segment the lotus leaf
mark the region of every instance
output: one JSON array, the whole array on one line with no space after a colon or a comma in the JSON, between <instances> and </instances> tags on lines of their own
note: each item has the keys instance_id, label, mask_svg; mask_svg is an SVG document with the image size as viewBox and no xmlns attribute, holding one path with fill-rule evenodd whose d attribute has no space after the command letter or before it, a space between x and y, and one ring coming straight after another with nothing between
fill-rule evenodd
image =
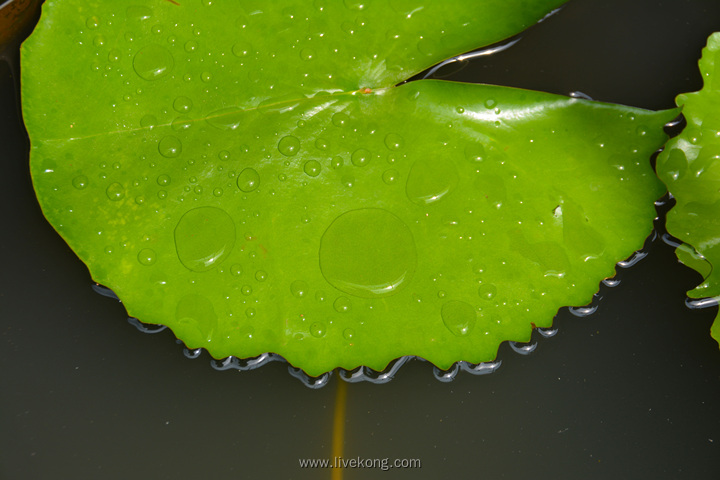
<instances>
[{"instance_id":1,"label":"lotus leaf","mask_svg":"<svg viewBox=\"0 0 720 480\"><path fill-rule=\"evenodd\" d=\"M501 40L539 20L562 0L408 1L262 1L182 0L137 3L69 0L49 0L35 34L23 46L22 108L31 140L31 174L44 215L88 267L94 280L116 291L131 315L146 323L168 325L189 348L205 348L216 358L276 352L311 375L364 365L380 370L397 357L416 354L445 369L460 360L476 363L493 360L501 341L528 341L534 327L549 327L559 307L588 304L602 279L614 275L614 266L643 244L655 216L653 201L665 191L649 165L649 156L667 140L662 127L677 111L654 112L517 89L426 80L397 84L442 59Z\"/></svg>"},{"instance_id":2,"label":"lotus leaf","mask_svg":"<svg viewBox=\"0 0 720 480\"><path fill-rule=\"evenodd\" d=\"M667 215L667 228L670 233L687 244L677 251L679 260L703 274L704 282L688 293L690 298L720 298L720 276L712 266L720 265L720 114L720 79L716 69L720 62L720 33L715 33L709 39L698 64L705 84L700 91L678 95L676 104L682 108L687 124L681 134L668 142L662 154L658 157L657 168L658 174L676 199L676 205ZM712 337L720 342L720 322L717 317L711 329Z\"/></svg>"}]
</instances>

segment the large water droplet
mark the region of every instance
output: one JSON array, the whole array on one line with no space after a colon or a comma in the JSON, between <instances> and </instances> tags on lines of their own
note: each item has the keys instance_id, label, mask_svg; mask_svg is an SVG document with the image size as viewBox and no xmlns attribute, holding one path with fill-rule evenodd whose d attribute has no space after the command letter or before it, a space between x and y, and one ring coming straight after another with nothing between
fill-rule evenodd
<instances>
[{"instance_id":1,"label":"large water droplet","mask_svg":"<svg viewBox=\"0 0 720 480\"><path fill-rule=\"evenodd\" d=\"M166 76L172 71L174 64L174 60L172 54L164 47L157 45L149 45L136 53L133 60L133 67L138 76L146 80L151 81L157 80Z\"/></svg>"},{"instance_id":2,"label":"large water droplet","mask_svg":"<svg viewBox=\"0 0 720 480\"><path fill-rule=\"evenodd\" d=\"M283 155L288 156L293 156L297 154L300 148L300 141L296 137L292 136L284 136L278 144L278 149Z\"/></svg>"},{"instance_id":3,"label":"large water droplet","mask_svg":"<svg viewBox=\"0 0 720 480\"><path fill-rule=\"evenodd\" d=\"M441 307L441 316L444 324L451 333L457 336L464 336L470 333L476 324L477 315L473 306L467 303L460 301L448 301Z\"/></svg>"},{"instance_id":4,"label":"large water droplet","mask_svg":"<svg viewBox=\"0 0 720 480\"><path fill-rule=\"evenodd\" d=\"M235 225L232 219L225 211L215 207L199 207L186 212L176 226L174 234L176 248L179 259L185 267L193 271L200 272L210 270L225 259L233 249L236 236Z\"/></svg>"},{"instance_id":5,"label":"large water droplet","mask_svg":"<svg viewBox=\"0 0 720 480\"><path fill-rule=\"evenodd\" d=\"M458 175L457 170L452 161L444 158L440 158L436 160L421 159L415 162L408 175L406 186L406 193L409 199L414 203L421 205L432 203L440 200L452 191L457 184L458 180Z\"/></svg>"},{"instance_id":6,"label":"large water droplet","mask_svg":"<svg viewBox=\"0 0 720 480\"><path fill-rule=\"evenodd\" d=\"M177 325L173 326L174 333L188 344L200 345L207 342L213 332L217 327L217 315L214 310L213 304L207 297L196 294L191 294L183 297L178 303L176 310L176 317Z\"/></svg>"},{"instance_id":7,"label":"large water droplet","mask_svg":"<svg viewBox=\"0 0 720 480\"><path fill-rule=\"evenodd\" d=\"M323 234L319 251L321 271L328 282L340 290L356 296L368 298L390 295L394 293L410 280L416 268L417 258L415 243L411 231L401 219L386 210L378 209L361 209L347 212L336 218Z\"/></svg>"},{"instance_id":8,"label":"large water droplet","mask_svg":"<svg viewBox=\"0 0 720 480\"><path fill-rule=\"evenodd\" d=\"M167 158L173 158L177 157L181 154L182 150L182 144L180 140L176 137L172 136L166 136L162 138L158 144L158 150L161 155Z\"/></svg>"},{"instance_id":9,"label":"large water droplet","mask_svg":"<svg viewBox=\"0 0 720 480\"><path fill-rule=\"evenodd\" d=\"M251 168L246 168L237 176L237 185L240 190L244 192L249 192L253 191L258 188L260 179L260 177L257 171Z\"/></svg>"}]
</instances>

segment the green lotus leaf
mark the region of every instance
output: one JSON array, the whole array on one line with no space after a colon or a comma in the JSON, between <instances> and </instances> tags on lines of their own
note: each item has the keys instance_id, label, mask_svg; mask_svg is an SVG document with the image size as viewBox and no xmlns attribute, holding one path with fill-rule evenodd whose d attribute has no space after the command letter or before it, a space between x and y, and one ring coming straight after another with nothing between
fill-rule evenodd
<instances>
[{"instance_id":1,"label":"green lotus leaf","mask_svg":"<svg viewBox=\"0 0 720 480\"><path fill-rule=\"evenodd\" d=\"M649 165L649 155L667 140L661 128L677 111L653 112L510 88L434 81L398 82L444 58L505 38L539 19L562 1L289 1L283 2L159 1L130 6L122 2L59 0L46 2L38 29L23 47L23 109L32 144L31 173L39 201L48 220L87 265L94 280L115 290L131 315L147 323L168 325L190 348L204 347L216 358L276 352L311 375L364 365L380 370L397 357L418 354L443 369L460 360L476 363L493 360L502 340L528 341L533 327L549 327L559 306L588 304L602 279L614 275L614 265L642 245L655 217L653 202L664 190Z\"/></svg>"},{"instance_id":2,"label":"green lotus leaf","mask_svg":"<svg viewBox=\"0 0 720 480\"><path fill-rule=\"evenodd\" d=\"M720 64L720 32L709 37L707 45L703 50L699 66L705 84L700 91L678 95L676 104L682 108L687 124L680 135L670 140L656 162L658 174L677 201L676 205L667 215L667 231L687 244L678 250L677 254L680 261L701 273L705 281L687 294L691 298L711 298L720 299L720 275L713 267L720 264L720 77L717 71ZM720 315L710 329L713 337L720 343Z\"/></svg>"}]
</instances>

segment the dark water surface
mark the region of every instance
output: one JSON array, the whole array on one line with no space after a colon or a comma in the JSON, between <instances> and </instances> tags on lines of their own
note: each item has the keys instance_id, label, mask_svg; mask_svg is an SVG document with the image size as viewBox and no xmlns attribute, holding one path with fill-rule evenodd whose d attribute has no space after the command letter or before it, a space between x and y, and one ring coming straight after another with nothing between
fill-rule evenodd
<instances>
[{"instance_id":1,"label":"dark water surface","mask_svg":"<svg viewBox=\"0 0 720 480\"><path fill-rule=\"evenodd\" d=\"M2 274L0 278L0 479L89 478L196 478L235 479L264 475L270 478L330 478L330 470L299 469L298 458L330 458L337 377L326 388L311 391L289 375L285 364L273 363L251 372L219 372L210 368L207 354L194 361L185 359L169 331L147 336L128 325L122 304L93 292L87 270L43 218L32 191L27 164L27 141L18 113L11 63L0 62L0 193ZM522 357L503 344L500 353L503 365L495 374L476 377L461 372L452 384L435 381L430 364L413 361L404 366L391 383L380 386L365 383L348 385L345 458L421 459L421 469L345 469L343 478L464 478L605 479L609 478L712 479L720 477L720 351L707 332L718 309L691 311L684 306L685 292L700 281L700 276L676 262L672 248L658 241L650 245L648 257L622 273L619 287L602 289L598 312L580 319L563 309L556 322L559 334L540 341L535 353ZM566 94L578 90L598 100L656 109L672 107L675 95L702 86L696 63L708 35L720 27L720 2L709 0L571 0L564 10L527 32L513 48L475 60L449 78L460 81L494 83Z\"/></svg>"}]
</instances>

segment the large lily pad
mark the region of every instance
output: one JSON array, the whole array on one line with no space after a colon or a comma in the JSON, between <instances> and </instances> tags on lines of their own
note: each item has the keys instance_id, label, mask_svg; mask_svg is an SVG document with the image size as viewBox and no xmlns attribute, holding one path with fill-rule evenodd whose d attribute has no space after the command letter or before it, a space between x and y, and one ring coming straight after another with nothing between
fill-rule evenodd
<instances>
[{"instance_id":1,"label":"large lily pad","mask_svg":"<svg viewBox=\"0 0 720 480\"><path fill-rule=\"evenodd\" d=\"M648 156L667 140L661 128L676 112L652 112L509 88L430 81L394 85L438 60L503 38L539 19L562 1L282 2L160 1L131 6L118 2L59 0L46 2L39 27L23 48L23 109L32 144L30 171L45 216L90 269L93 279L115 290L131 314L144 322L168 325L191 348L205 347L216 358L275 352L313 376L337 367L365 365L380 370L396 357L418 354L443 369L460 360L476 363L493 359L502 340L528 341L533 327L549 327L559 306L588 304L601 279L614 274L614 265L638 248L651 229L655 200L664 190L649 166Z\"/></svg>"},{"instance_id":2,"label":"large lily pad","mask_svg":"<svg viewBox=\"0 0 720 480\"><path fill-rule=\"evenodd\" d=\"M667 228L670 233L689 245L677 251L679 260L703 274L704 282L687 294L691 298L709 298L720 299L720 275L714 266L720 265L720 80L717 73L720 62L720 33L715 33L709 39L699 64L704 82L703 88L699 91L679 95L676 100L677 105L683 107L683 113L688 123L681 134L668 142L662 154L658 157L657 168L658 174L675 198L677 204L667 215ZM720 342L720 322L717 318L711 329L712 336Z\"/></svg>"}]
</instances>

